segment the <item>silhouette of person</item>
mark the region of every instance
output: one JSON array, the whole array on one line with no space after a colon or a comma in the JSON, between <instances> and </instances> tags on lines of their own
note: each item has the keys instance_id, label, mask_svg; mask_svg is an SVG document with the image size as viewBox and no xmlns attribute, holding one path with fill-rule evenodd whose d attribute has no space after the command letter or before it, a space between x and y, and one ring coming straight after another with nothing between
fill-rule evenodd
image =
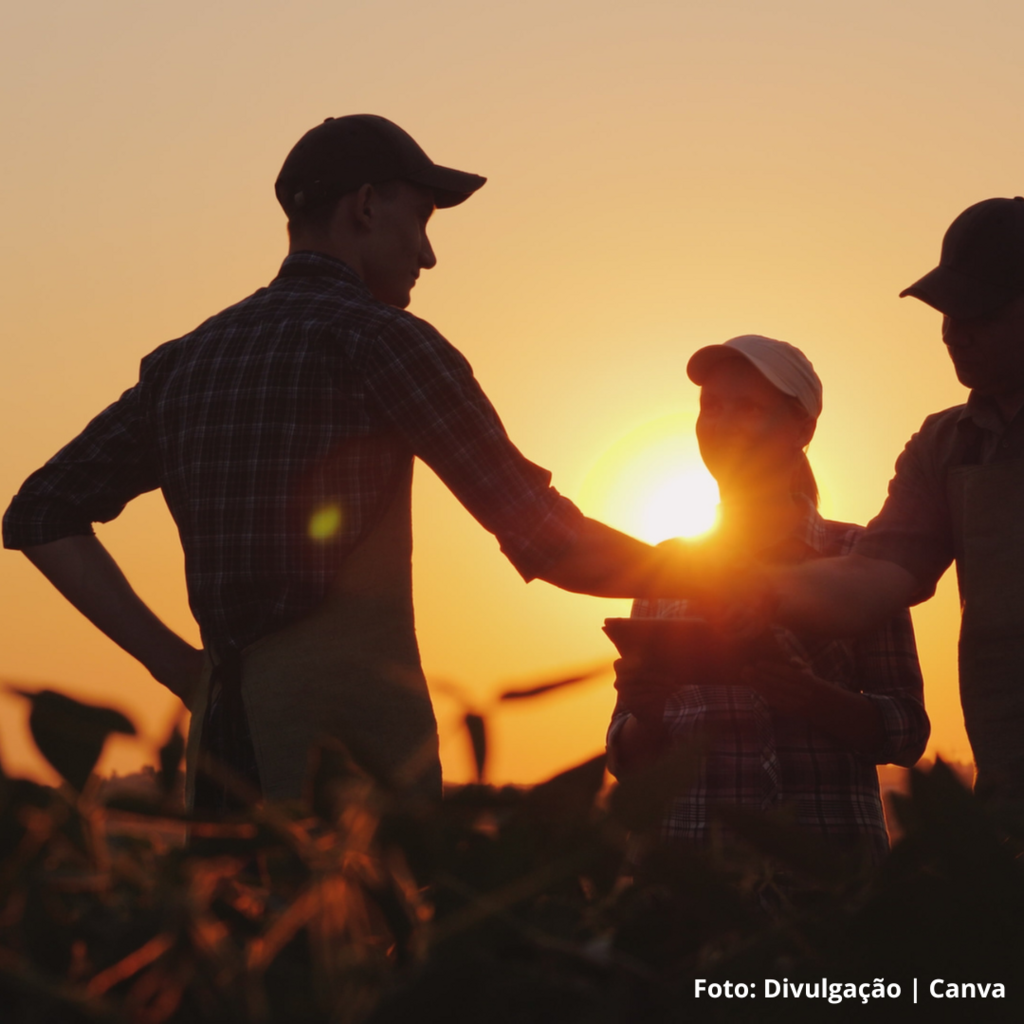
<instances>
[{"instance_id":1,"label":"silhouette of person","mask_svg":"<svg viewBox=\"0 0 1024 1024\"><path fill-rule=\"evenodd\" d=\"M761 812L789 804L799 825L842 849L866 848L877 862L889 850L875 764L913 765L924 750L930 732L909 611L903 610L857 640L830 640L774 627L781 658L738 668L736 678L708 677L681 660L674 670L634 654L616 662L618 699L607 738L612 771L623 774L655 759L668 747L689 744L700 753L695 783L673 800L660 828L663 840L700 846L712 839L715 805L729 804ZM818 487L805 453L822 407L822 385L808 358L792 344L747 334L697 351L688 362L688 376L702 388L696 431L703 462L718 482L721 500L719 526L699 544L767 565L799 564L850 551L863 528L823 519L817 511ZM701 601L660 598L634 601L633 618L703 618Z\"/></svg>"},{"instance_id":2,"label":"silhouette of person","mask_svg":"<svg viewBox=\"0 0 1024 1024\"><path fill-rule=\"evenodd\" d=\"M944 236L939 265L900 294L918 298L943 313L942 338L960 382L971 389L966 403L929 415L900 455L885 503L849 556L771 573L765 590L748 605L749 624L773 615L790 625L840 635L860 630L906 604L926 600L949 565L955 560L962 608L959 654L960 689L965 722L976 765L976 792L987 799L1024 800L1024 502L1024 244L1024 197L987 199L971 206L955 219Z\"/></svg>"},{"instance_id":3,"label":"silhouette of person","mask_svg":"<svg viewBox=\"0 0 1024 1024\"><path fill-rule=\"evenodd\" d=\"M485 183L484 177L435 164L406 132L381 116L353 115L328 119L304 135L287 156L276 183L276 195L288 217L289 252L273 282L142 359L139 381L26 481L4 518L4 545L22 550L83 613L193 709L189 764L210 754L270 799L299 797L308 755L322 734L339 739L378 777L436 795L441 790L436 728L416 645L411 594L410 489L414 456L428 463L500 545L524 579L540 578L566 589L611 597L644 593L666 564L666 555L591 520L550 486L550 475L516 450L464 358L431 325L404 311L419 275L437 263L426 230L434 209L458 206ZM134 496L160 487L184 545L189 604L200 626L205 651L198 651L166 627L141 601L93 533L92 523L112 520ZM231 787L215 773L190 773L190 790L199 809L221 812L233 804Z\"/></svg>"}]
</instances>

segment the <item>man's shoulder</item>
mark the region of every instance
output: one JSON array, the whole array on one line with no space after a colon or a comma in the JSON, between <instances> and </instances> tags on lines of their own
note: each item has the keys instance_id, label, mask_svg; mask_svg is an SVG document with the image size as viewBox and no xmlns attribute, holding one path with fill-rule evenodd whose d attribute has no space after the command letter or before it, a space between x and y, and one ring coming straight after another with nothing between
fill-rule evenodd
<instances>
[{"instance_id":1,"label":"man's shoulder","mask_svg":"<svg viewBox=\"0 0 1024 1024\"><path fill-rule=\"evenodd\" d=\"M404 338L411 343L449 345L442 335L428 322L406 311L383 303L340 280L305 279L297 286L279 279L212 315L184 335L161 344L142 359L143 370L168 369L182 358L190 358L202 351L213 352L224 346L235 348L242 346L255 356L254 343L263 342L257 348L277 346L288 337L301 337L309 341L318 338L343 348L370 346L384 337L400 345Z\"/></svg>"},{"instance_id":2,"label":"man's shoulder","mask_svg":"<svg viewBox=\"0 0 1024 1024\"><path fill-rule=\"evenodd\" d=\"M315 275L300 277L281 274L268 285L206 320L182 340L199 335L210 335L225 331L257 329L262 333L269 327L286 330L294 329L371 340L384 336L405 336L444 340L439 332L428 322L404 310L375 299L360 281L351 276Z\"/></svg>"},{"instance_id":3,"label":"man's shoulder","mask_svg":"<svg viewBox=\"0 0 1024 1024\"><path fill-rule=\"evenodd\" d=\"M373 300L375 307L375 320L379 325L380 333L389 332L435 340L448 344L443 335L430 322L404 310Z\"/></svg>"}]
</instances>

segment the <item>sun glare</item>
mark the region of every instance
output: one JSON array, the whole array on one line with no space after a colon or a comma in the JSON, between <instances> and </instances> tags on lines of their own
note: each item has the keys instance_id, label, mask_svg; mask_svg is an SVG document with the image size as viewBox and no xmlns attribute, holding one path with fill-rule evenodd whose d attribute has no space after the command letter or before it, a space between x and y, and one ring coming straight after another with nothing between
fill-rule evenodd
<instances>
[{"instance_id":1,"label":"sun glare","mask_svg":"<svg viewBox=\"0 0 1024 1024\"><path fill-rule=\"evenodd\" d=\"M637 535L652 543L678 536L692 537L705 533L715 525L718 499L717 485L704 468L700 466L671 472L652 486L649 493L638 501L642 521Z\"/></svg>"},{"instance_id":2,"label":"sun glare","mask_svg":"<svg viewBox=\"0 0 1024 1024\"><path fill-rule=\"evenodd\" d=\"M580 502L585 512L637 537L652 543L679 536L691 537L700 535L713 527L716 519L718 499L717 485L702 464L694 434L696 412L692 411L651 421L632 430L598 459L581 487Z\"/></svg>"}]
</instances>

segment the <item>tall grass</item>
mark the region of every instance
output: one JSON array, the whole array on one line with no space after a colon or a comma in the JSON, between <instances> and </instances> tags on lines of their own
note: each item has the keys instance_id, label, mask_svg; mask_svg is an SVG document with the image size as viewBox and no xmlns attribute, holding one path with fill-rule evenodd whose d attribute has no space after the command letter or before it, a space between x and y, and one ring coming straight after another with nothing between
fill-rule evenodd
<instances>
[{"instance_id":1,"label":"tall grass","mask_svg":"<svg viewBox=\"0 0 1024 1024\"><path fill-rule=\"evenodd\" d=\"M0 779L0 1021L11 1024L81 1022L336 1022L358 1024L643 1022L817 1020L1019 1020L1024 973L1024 829L1009 807L997 822L939 761L930 773L913 773L910 795L895 801L904 837L879 871L833 852L783 819L724 811L739 844L700 852L662 849L654 840L665 805L694 769L685 753L609 790L600 757L529 789L467 784L436 805L414 801L375 782L337 746L324 746L311 769L306 800L292 805L257 806L222 823L187 822L176 797L182 737L169 737L152 794L106 797L92 772L108 734L133 728L121 714L46 692L34 695L30 727L42 751L66 781L56 789L9 777ZM901 997L831 1004L764 998L763 979L822 979L901 984ZM909 999L912 979L1002 982L1009 998L982 1003ZM756 982L758 999L695 998L695 980ZM473 746L482 779L486 763L486 714L470 709ZM191 833L187 846L169 845L160 838L185 822ZM111 829L114 817L153 828ZM641 868L628 865L644 849Z\"/></svg>"}]
</instances>

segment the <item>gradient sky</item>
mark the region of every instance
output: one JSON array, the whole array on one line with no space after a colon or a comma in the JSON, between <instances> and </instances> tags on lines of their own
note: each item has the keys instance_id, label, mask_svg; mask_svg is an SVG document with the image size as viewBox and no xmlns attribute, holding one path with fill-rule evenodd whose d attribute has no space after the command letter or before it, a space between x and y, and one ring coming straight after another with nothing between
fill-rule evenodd
<instances>
[{"instance_id":1,"label":"gradient sky","mask_svg":"<svg viewBox=\"0 0 1024 1024\"><path fill-rule=\"evenodd\" d=\"M465 2L171 2L41 0L6 11L0 45L3 126L2 336L0 494L6 495L135 379L140 356L273 278L287 239L271 185L290 144L324 116L366 111L387 115L411 132L435 160L489 176L488 186L462 207L436 215L431 235L440 263L419 281L411 307L466 353L518 446L591 514L639 531L639 514L625 497L646 487L624 468L658 446L670 453L648 482L697 457L690 439L697 391L685 380L685 360L696 347L752 331L786 339L805 349L825 382L825 410L810 452L830 517L865 522L880 506L895 457L926 414L964 400L939 339L939 314L897 293L935 264L945 226L971 202L1022 192L1023 6L1008 2L737 2ZM629 605L563 594L540 582L525 586L494 544L423 466L416 469L415 580L421 646L428 678L460 687L471 704L487 711L499 690L612 658L599 624ZM18 553L0 555L0 679L116 703L137 719L145 741L112 747L103 765L126 772L147 756L175 714L175 700L59 599ZM613 695L610 674L564 694L494 713L494 779L533 782L600 749ZM145 598L175 627L197 640L185 600L179 547L159 495L147 495L99 532ZM915 612L934 734L930 750L969 759L955 692L956 587L947 575L935 600ZM9 771L39 771L39 758L24 739L25 702L0 695L0 756ZM437 693L446 773L464 779L468 766L457 700Z\"/></svg>"}]
</instances>

